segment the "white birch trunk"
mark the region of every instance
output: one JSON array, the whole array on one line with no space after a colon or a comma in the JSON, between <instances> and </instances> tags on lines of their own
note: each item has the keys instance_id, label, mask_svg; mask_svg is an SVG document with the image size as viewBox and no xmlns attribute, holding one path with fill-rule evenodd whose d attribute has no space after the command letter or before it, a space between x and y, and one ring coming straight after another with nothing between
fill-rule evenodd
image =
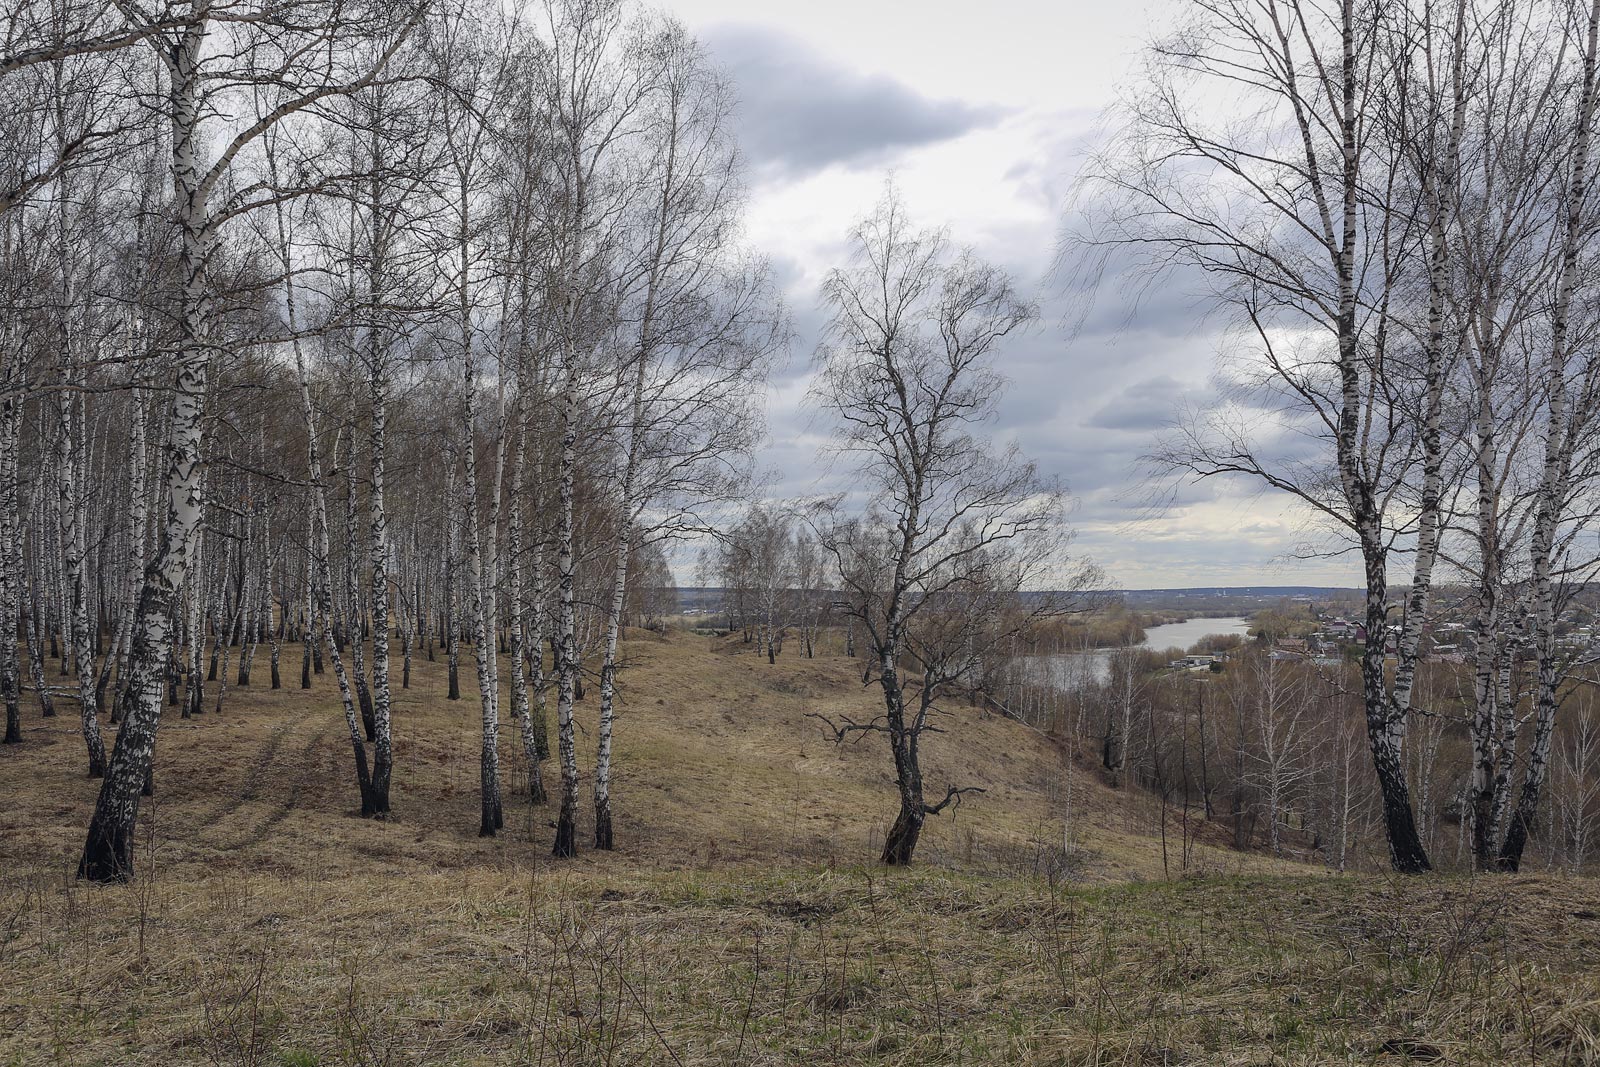
<instances>
[{"instance_id":1,"label":"white birch trunk","mask_svg":"<svg viewBox=\"0 0 1600 1067\"><path fill-rule=\"evenodd\" d=\"M557 627L558 654L556 658L557 686L557 736L562 785L562 794L553 854L559 857L576 856L577 768L573 719L578 670L575 619L574 514L574 483L576 459L577 370L570 329L561 340L562 364L561 431L558 482L557 579L558 610Z\"/></svg>"},{"instance_id":2,"label":"white birch trunk","mask_svg":"<svg viewBox=\"0 0 1600 1067\"><path fill-rule=\"evenodd\" d=\"M204 271L216 236L207 217L208 186L203 185L196 144L200 126L199 60L208 22L202 17L181 29L170 59L174 193L179 228L179 337L176 341L169 425L164 464L165 508L157 550L146 569L138 605L121 726L88 832L78 877L99 882L126 880L132 876L134 833L140 796L150 777L160 716L162 675L172 646L172 611L177 592L186 579L202 512L201 479L201 442L209 356L208 330L209 294Z\"/></svg>"},{"instance_id":3,"label":"white birch trunk","mask_svg":"<svg viewBox=\"0 0 1600 1067\"><path fill-rule=\"evenodd\" d=\"M1580 254L1590 223L1585 213L1591 185L1589 157L1597 99L1597 66L1600 62L1600 0L1591 0L1587 14L1585 49L1582 59L1582 84L1571 159L1560 253L1560 273L1553 302L1546 382L1549 394L1544 443L1545 457L1539 486L1531 550L1532 642L1538 666L1533 733L1519 795L1499 857L1502 869L1517 871L1538 814L1560 702L1561 670L1556 635L1556 598L1555 553L1558 529L1568 503L1574 442L1568 365L1572 351L1569 324L1574 294L1580 280Z\"/></svg>"},{"instance_id":4,"label":"white birch trunk","mask_svg":"<svg viewBox=\"0 0 1600 1067\"><path fill-rule=\"evenodd\" d=\"M307 612L305 642L308 655L318 639L324 643L335 673L355 763L362 815L373 814L370 774L356 705L331 623L332 596L331 537L314 407L304 350L298 338L297 306L290 238L281 205L276 209L276 230L285 280L285 311L291 335L301 419L307 438L307 470L311 505L310 526L310 557L307 562ZM302 668L302 688L309 688L308 662ZM276 178L275 158L269 148L268 161ZM311 631L320 626L320 637Z\"/></svg>"},{"instance_id":5,"label":"white birch trunk","mask_svg":"<svg viewBox=\"0 0 1600 1067\"><path fill-rule=\"evenodd\" d=\"M533 803L545 803L547 799L543 779L540 752L529 708L528 681L524 665L528 649L525 614L526 600L524 585L522 484L524 479L528 414L526 395L518 397L517 442L512 462L508 522L508 540L510 599L510 662L511 678L510 695L513 715L519 727L524 757L528 770L529 797Z\"/></svg>"},{"instance_id":6,"label":"white birch trunk","mask_svg":"<svg viewBox=\"0 0 1600 1067\"><path fill-rule=\"evenodd\" d=\"M466 191L463 187L459 307L463 365L462 431L464 470L461 503L463 510L468 615L473 628L475 661L481 708L482 743L480 757L480 836L494 836L504 823L498 780L498 717L494 662L496 653L486 605L484 565L478 517L478 487L475 430L477 411L477 388L476 357L468 289L469 265L465 211Z\"/></svg>"},{"instance_id":7,"label":"white birch trunk","mask_svg":"<svg viewBox=\"0 0 1600 1067\"><path fill-rule=\"evenodd\" d=\"M370 521L371 614L373 639L371 696L374 751L371 792L375 815L390 812L389 795L393 761L389 667L389 623L388 524L385 497L387 390L384 371L386 360L373 327L369 350L369 397L371 410L369 511ZM409 647L407 643L406 656L409 667Z\"/></svg>"},{"instance_id":8,"label":"white birch trunk","mask_svg":"<svg viewBox=\"0 0 1600 1067\"><path fill-rule=\"evenodd\" d=\"M25 394L20 362L12 353L9 323L0 323L0 359L4 359L4 373L0 385L6 391L0 397L0 703L4 703L6 722L3 744L21 743L21 684L18 637L22 604L21 587L22 554L20 549L21 531L17 478L21 425Z\"/></svg>"},{"instance_id":9,"label":"white birch trunk","mask_svg":"<svg viewBox=\"0 0 1600 1067\"><path fill-rule=\"evenodd\" d=\"M71 387L59 394L58 491L63 571L66 579L68 639L76 669L81 710L81 728L88 755L88 777L101 779L105 771L105 752L97 712L97 678L90 629L86 565L84 459L82 394ZM69 386L76 384L69 369Z\"/></svg>"}]
</instances>

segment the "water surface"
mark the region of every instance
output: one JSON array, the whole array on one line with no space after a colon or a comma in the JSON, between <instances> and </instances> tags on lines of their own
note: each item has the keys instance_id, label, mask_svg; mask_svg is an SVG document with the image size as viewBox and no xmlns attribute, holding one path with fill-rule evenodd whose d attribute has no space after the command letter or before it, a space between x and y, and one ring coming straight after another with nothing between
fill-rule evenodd
<instances>
[{"instance_id":1,"label":"water surface","mask_svg":"<svg viewBox=\"0 0 1600 1067\"><path fill-rule=\"evenodd\" d=\"M1132 647L1159 651L1174 649L1185 652L1206 637L1216 635L1248 636L1249 619L1245 617L1231 616L1227 617L1203 617L1147 628L1145 640ZM1034 657L1036 663L1047 672L1052 683L1063 690L1076 690L1092 682L1102 684L1109 679L1111 661L1116 649L1096 649L1082 652L1043 655Z\"/></svg>"}]
</instances>

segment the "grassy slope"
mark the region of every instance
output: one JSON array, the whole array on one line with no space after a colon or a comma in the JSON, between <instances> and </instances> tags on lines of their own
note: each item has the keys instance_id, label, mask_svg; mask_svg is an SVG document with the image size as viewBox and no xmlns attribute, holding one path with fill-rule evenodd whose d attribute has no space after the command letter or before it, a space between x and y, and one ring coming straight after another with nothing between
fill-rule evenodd
<instances>
[{"instance_id":1,"label":"grassy slope","mask_svg":"<svg viewBox=\"0 0 1600 1067\"><path fill-rule=\"evenodd\" d=\"M508 796L506 834L476 838L477 723L469 675L460 704L443 701L443 664L419 664L415 686L397 699L396 818L377 824L354 818L348 750L330 680L270 693L259 661L254 688L232 694L224 715L164 724L158 784L136 886L87 890L68 879L92 799L68 703L53 724L29 715L26 746L1 750L0 1064L977 1063L1323 1063L1441 1055L1449 1062L1596 1062L1600 1014L1600 892L1589 883L1537 877L1473 882L1338 878L1222 850L1204 833L1183 880L1163 882L1160 841L1127 831L1149 813L1080 770L1072 778L1072 889L1055 877L1068 777L1052 744L1015 724L957 706L927 747L929 785L982 783L991 791L928 826L921 870L890 873L865 864L893 811L888 759L879 738L836 749L807 713L873 710L852 660L787 656L771 667L736 644L640 636L630 642L618 736L618 855L549 863L550 813ZM515 736L502 738L510 788L522 784Z\"/></svg>"}]
</instances>

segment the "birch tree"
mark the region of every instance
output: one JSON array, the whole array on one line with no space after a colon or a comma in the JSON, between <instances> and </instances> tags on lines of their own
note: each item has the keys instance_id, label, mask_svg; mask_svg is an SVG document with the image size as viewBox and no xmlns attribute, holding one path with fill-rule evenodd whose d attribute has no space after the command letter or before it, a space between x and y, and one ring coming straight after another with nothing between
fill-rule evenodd
<instances>
[{"instance_id":1,"label":"birch tree","mask_svg":"<svg viewBox=\"0 0 1600 1067\"><path fill-rule=\"evenodd\" d=\"M25 367L18 323L23 273L19 268L16 221L10 216L0 215L0 274L5 280L0 284L5 306L0 309L0 424L0 621L0 703L4 703L6 722L3 744L20 744L23 739L21 723L21 681L17 625L23 606L20 496L18 482L18 467L25 394Z\"/></svg>"},{"instance_id":2,"label":"birch tree","mask_svg":"<svg viewBox=\"0 0 1600 1067\"><path fill-rule=\"evenodd\" d=\"M556 394L560 435L556 479L556 602L557 746L562 775L561 801L553 851L559 857L575 856L578 783L573 714L580 678L577 629L577 552L574 523L580 411L598 347L605 336L615 292L614 263L606 253L629 190L608 179L608 169L646 94L638 66L624 62L628 45L625 9L615 0L552 0L545 8L548 55L541 69L543 106L552 128L552 211L548 225L552 240L549 292L555 360L552 387Z\"/></svg>"},{"instance_id":3,"label":"birch tree","mask_svg":"<svg viewBox=\"0 0 1600 1067\"><path fill-rule=\"evenodd\" d=\"M351 539L351 568L362 555L368 572L367 601L372 638L370 735L374 744L370 803L375 815L389 812L393 757L390 671L391 569L390 506L387 499L389 399L410 338L413 310L426 304L421 272L433 265L432 250L420 234L420 214L431 201L428 185L437 175L436 149L426 127L434 111L422 89L419 67L425 58L415 50L403 50L389 62L385 79L339 100L340 123L355 187L347 241L346 304L357 310L351 325L352 354L365 375L367 405L367 534L363 551ZM390 47L390 41L376 37L367 47L379 53ZM357 678L361 674L358 643Z\"/></svg>"},{"instance_id":4,"label":"birch tree","mask_svg":"<svg viewBox=\"0 0 1600 1067\"><path fill-rule=\"evenodd\" d=\"M447 300L454 327L453 343L460 361L461 511L466 617L471 628L481 713L480 785L480 836L494 836L504 824L499 781L499 731L496 590L498 586L495 549L506 440L503 403L490 415L494 462L490 491L495 503L487 530L481 522L477 432L485 383L480 364L494 354L491 339L478 323L484 305L492 299L492 285L480 257L490 236L484 208L485 187L490 175L490 132L506 105L508 66L505 52L514 46L512 24L476 6L449 11L438 27L436 58L449 91L441 95L439 117L444 133L449 216Z\"/></svg>"},{"instance_id":5,"label":"birch tree","mask_svg":"<svg viewBox=\"0 0 1600 1067\"><path fill-rule=\"evenodd\" d=\"M639 31L645 38L629 57L641 69L640 146L633 149L641 188L632 229L638 243L624 267L618 315L623 336L618 339L617 400L619 408L616 545L601 664L599 724L594 792L596 848L613 848L610 771L619 639L632 559L639 551L681 534L706 529L702 509L733 496L740 482L739 460L749 454L760 427L751 402L780 335L762 265L745 263L734 243L740 198L739 169L730 131L730 94L696 43L671 23Z\"/></svg>"},{"instance_id":6,"label":"birch tree","mask_svg":"<svg viewBox=\"0 0 1600 1067\"><path fill-rule=\"evenodd\" d=\"M1596 404L1600 402L1600 361L1580 353L1575 301L1581 282L1580 261L1593 244L1592 146L1600 83L1600 0L1587 5L1582 25L1571 32L1579 55L1579 93L1571 123L1570 147L1562 162L1566 177L1556 248L1556 283L1551 306L1547 358L1543 374L1544 406L1541 430L1543 458L1529 547L1531 616L1529 630L1537 664L1533 732L1514 809L1498 858L1501 868L1517 871L1537 816L1548 773L1564 672L1562 651L1557 644L1558 603L1564 582L1584 573L1570 551L1575 530L1567 520L1575 493L1594 477L1576 477L1575 461L1588 452Z\"/></svg>"},{"instance_id":7,"label":"birch tree","mask_svg":"<svg viewBox=\"0 0 1600 1067\"><path fill-rule=\"evenodd\" d=\"M1128 134L1093 173L1108 207L1077 247L1188 267L1210 282L1214 304L1236 316L1237 341L1252 357L1233 364L1227 403L1197 415L1159 447L1155 460L1162 471L1196 477L1240 477L1294 498L1359 554L1365 579L1368 644L1361 664L1369 743L1393 867L1418 873L1431 867L1417 824L1403 757L1422 631L1426 624L1447 502L1446 476L1460 437L1446 419L1448 386L1457 356L1446 313L1464 106L1474 68L1466 51L1471 27L1466 0L1441 11L1365 5L1356 0L1195 3L1188 26L1152 50L1150 87L1130 102ZM1390 570L1410 562L1398 624L1391 631ZM1391 632L1398 663L1392 677L1385 666ZM1316 442L1316 450L1287 447L1294 438ZM1240 113L1260 117L1253 124L1228 121Z\"/></svg>"}]
</instances>

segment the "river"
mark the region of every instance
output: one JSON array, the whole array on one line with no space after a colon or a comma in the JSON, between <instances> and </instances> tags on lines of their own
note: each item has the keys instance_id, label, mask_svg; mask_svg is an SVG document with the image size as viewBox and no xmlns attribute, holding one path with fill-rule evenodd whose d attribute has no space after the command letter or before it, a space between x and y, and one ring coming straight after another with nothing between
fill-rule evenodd
<instances>
[{"instance_id":1,"label":"river","mask_svg":"<svg viewBox=\"0 0 1600 1067\"><path fill-rule=\"evenodd\" d=\"M1156 651L1174 649L1184 652L1207 636L1218 635L1248 636L1249 619L1242 617L1200 617L1181 622L1160 625L1146 629L1145 640L1133 647ZM1078 689L1091 682L1102 683L1109 679L1111 659L1117 649L1097 649L1083 652L1043 655L1034 658L1048 672L1054 684L1064 690Z\"/></svg>"}]
</instances>

